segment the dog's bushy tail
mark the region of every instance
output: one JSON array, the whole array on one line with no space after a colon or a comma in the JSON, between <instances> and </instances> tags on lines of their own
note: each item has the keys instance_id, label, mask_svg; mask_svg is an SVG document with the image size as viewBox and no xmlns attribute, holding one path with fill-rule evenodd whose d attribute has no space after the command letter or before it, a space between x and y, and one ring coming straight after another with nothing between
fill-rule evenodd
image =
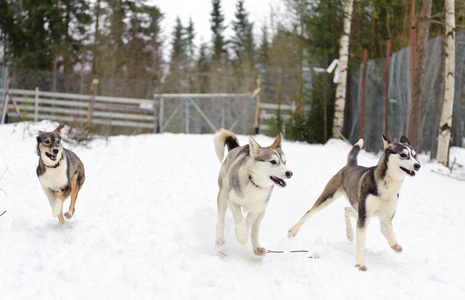
<instances>
[{"instance_id":1,"label":"dog's bushy tail","mask_svg":"<svg viewBox=\"0 0 465 300\"><path fill-rule=\"evenodd\" d=\"M349 153L348 156L347 161L347 165L358 165L357 157L360 151L363 147L364 143L363 139L360 139L353 147Z\"/></svg>"},{"instance_id":2,"label":"dog's bushy tail","mask_svg":"<svg viewBox=\"0 0 465 300\"><path fill-rule=\"evenodd\" d=\"M215 134L214 140L215 150L218 158L221 163L223 161L225 144L228 148L228 152L229 151L237 147L239 147L239 143L237 137L231 132L225 129L221 129L220 131Z\"/></svg>"}]
</instances>

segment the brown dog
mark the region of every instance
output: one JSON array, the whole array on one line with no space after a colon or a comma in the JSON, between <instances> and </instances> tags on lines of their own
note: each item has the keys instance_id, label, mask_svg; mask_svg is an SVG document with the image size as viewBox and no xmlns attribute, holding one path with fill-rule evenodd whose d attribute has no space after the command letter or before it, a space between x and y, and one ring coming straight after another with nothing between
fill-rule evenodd
<instances>
[{"instance_id":1,"label":"brown dog","mask_svg":"<svg viewBox=\"0 0 465 300\"><path fill-rule=\"evenodd\" d=\"M84 183L85 177L84 165L75 153L62 147L60 132L64 126L60 125L52 132L47 132L39 131L37 138L37 153L40 158L36 173L52 208L52 213L54 217L58 217L61 225L65 223L63 215L63 202L71 195L71 201L69 211L64 214L66 218L70 219L73 215L75 211L75 205L78 193Z\"/></svg>"}]
</instances>

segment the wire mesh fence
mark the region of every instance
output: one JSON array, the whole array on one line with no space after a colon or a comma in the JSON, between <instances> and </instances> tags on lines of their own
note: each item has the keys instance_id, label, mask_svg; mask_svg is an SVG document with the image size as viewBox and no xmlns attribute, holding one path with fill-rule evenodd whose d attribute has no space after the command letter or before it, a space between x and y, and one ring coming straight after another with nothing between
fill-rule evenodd
<instances>
[{"instance_id":1,"label":"wire mesh fence","mask_svg":"<svg viewBox=\"0 0 465 300\"><path fill-rule=\"evenodd\" d=\"M438 126L441 114L444 94L444 35L428 40L426 55L425 76L423 92L419 144L419 151L434 151L437 147ZM403 135L407 134L409 110L411 106L410 53L410 46L393 54L390 61L389 95L388 114L388 134L393 140ZM384 133L386 63L386 59L374 59L367 63L366 79L365 124L364 136L367 150L372 151L380 150L382 146L380 133ZM465 113L465 31L456 33L456 58L454 112L452 130L452 141L454 145L463 146ZM350 85L349 118L348 139L352 142L356 142L361 136L361 113L362 67L360 69L351 72Z\"/></svg>"}]
</instances>

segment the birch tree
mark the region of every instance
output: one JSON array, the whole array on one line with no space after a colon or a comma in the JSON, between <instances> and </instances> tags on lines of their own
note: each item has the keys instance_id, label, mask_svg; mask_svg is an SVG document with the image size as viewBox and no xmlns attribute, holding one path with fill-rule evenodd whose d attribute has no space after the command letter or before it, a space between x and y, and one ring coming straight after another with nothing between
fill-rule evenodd
<instances>
[{"instance_id":1,"label":"birch tree","mask_svg":"<svg viewBox=\"0 0 465 300\"><path fill-rule=\"evenodd\" d=\"M344 121L345 98L346 90L347 73L349 50L349 41L353 8L353 0L347 0L344 7L343 30L343 34L340 41L339 60L339 64L338 68L339 72L339 80L337 84L336 93L335 109L334 114L333 129L332 134L334 138L341 138L342 134L341 131L343 127Z\"/></svg>"},{"instance_id":2,"label":"birch tree","mask_svg":"<svg viewBox=\"0 0 465 300\"><path fill-rule=\"evenodd\" d=\"M455 12L454 14L455 6L454 0L446 0L445 3L446 25L446 36L445 43L446 47L445 54L445 88L442 113L439 126L438 147L436 159L439 162L447 166L448 164L449 145L451 134L454 96L455 82Z\"/></svg>"}]
</instances>

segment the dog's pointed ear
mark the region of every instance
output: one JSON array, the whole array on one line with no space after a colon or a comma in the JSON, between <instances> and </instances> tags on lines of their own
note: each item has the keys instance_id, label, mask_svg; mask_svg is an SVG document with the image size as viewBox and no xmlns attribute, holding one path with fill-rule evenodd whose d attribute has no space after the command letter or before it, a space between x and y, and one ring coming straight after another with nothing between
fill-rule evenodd
<instances>
[{"instance_id":1,"label":"dog's pointed ear","mask_svg":"<svg viewBox=\"0 0 465 300\"><path fill-rule=\"evenodd\" d=\"M46 132L42 131L39 130L38 134L39 136L45 133Z\"/></svg>"},{"instance_id":2,"label":"dog's pointed ear","mask_svg":"<svg viewBox=\"0 0 465 300\"><path fill-rule=\"evenodd\" d=\"M36 151L37 155L40 156L40 152L39 145L42 141L41 134L45 132L42 131L39 131L39 136L36 137L37 142Z\"/></svg>"},{"instance_id":3,"label":"dog's pointed ear","mask_svg":"<svg viewBox=\"0 0 465 300\"><path fill-rule=\"evenodd\" d=\"M61 131L64 126L64 125L61 124L52 132L56 133L61 134Z\"/></svg>"},{"instance_id":4,"label":"dog's pointed ear","mask_svg":"<svg viewBox=\"0 0 465 300\"><path fill-rule=\"evenodd\" d=\"M279 132L275 140L271 146L269 147L276 148L281 148L282 140L282 134L280 133Z\"/></svg>"},{"instance_id":5,"label":"dog's pointed ear","mask_svg":"<svg viewBox=\"0 0 465 300\"><path fill-rule=\"evenodd\" d=\"M249 143L250 151L251 155L258 155L258 152L261 146L249 135L248 137L249 139Z\"/></svg>"},{"instance_id":6,"label":"dog's pointed ear","mask_svg":"<svg viewBox=\"0 0 465 300\"><path fill-rule=\"evenodd\" d=\"M385 149L389 148L392 143L386 136L385 137L383 133L382 136L384 144L384 149Z\"/></svg>"},{"instance_id":7,"label":"dog's pointed ear","mask_svg":"<svg viewBox=\"0 0 465 300\"><path fill-rule=\"evenodd\" d=\"M411 144L407 138L406 136L405 138L404 134L400 139L400 141L401 143L406 145L411 146Z\"/></svg>"}]
</instances>

